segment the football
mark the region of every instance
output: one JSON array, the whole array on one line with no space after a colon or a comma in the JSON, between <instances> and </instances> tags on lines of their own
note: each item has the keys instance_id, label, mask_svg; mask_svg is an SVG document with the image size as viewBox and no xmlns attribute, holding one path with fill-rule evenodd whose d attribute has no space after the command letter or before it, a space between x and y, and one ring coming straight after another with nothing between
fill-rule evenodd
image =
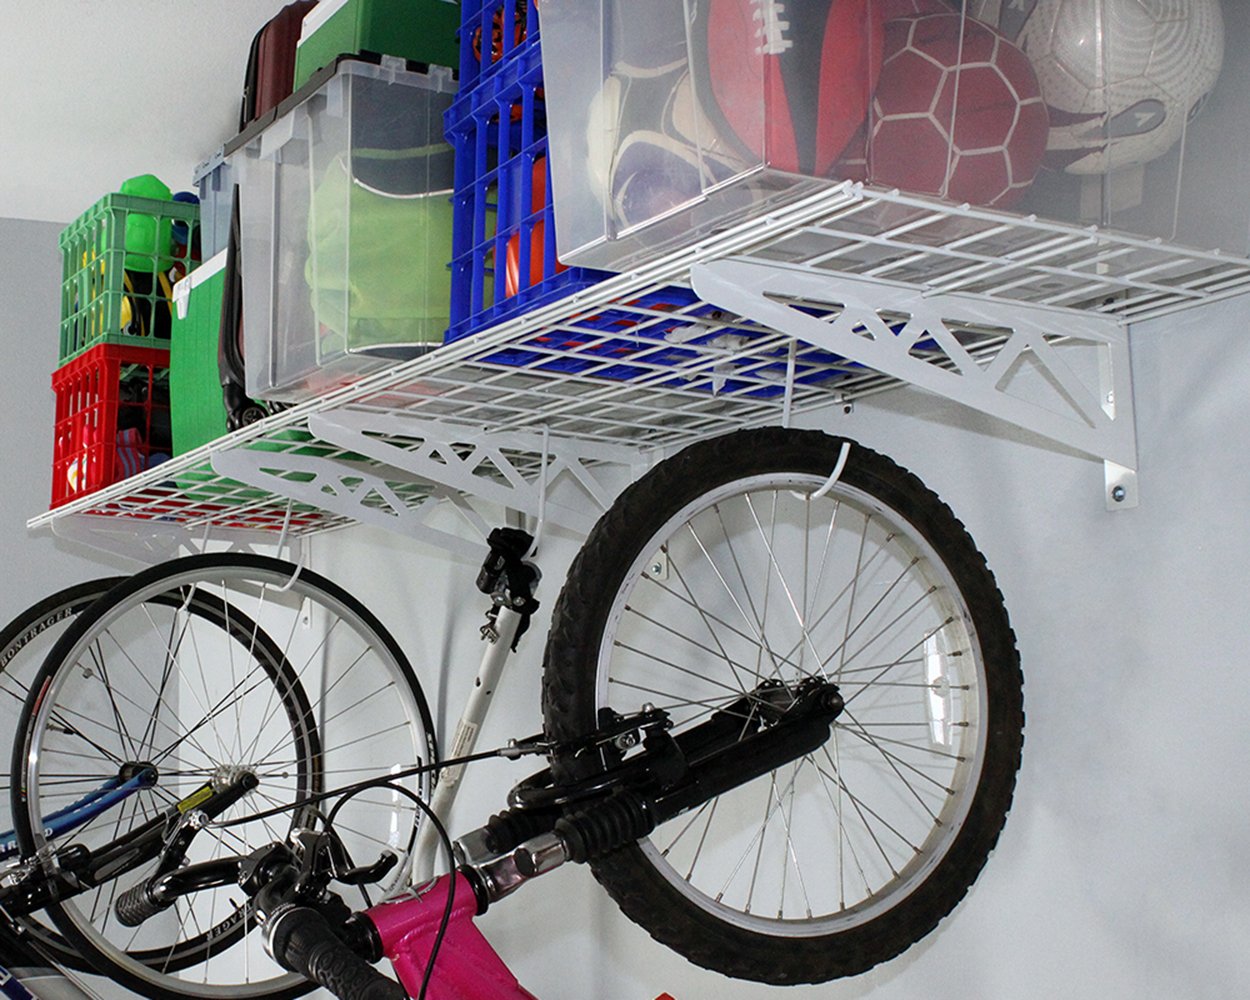
<instances>
[{"instance_id":1,"label":"football","mask_svg":"<svg viewBox=\"0 0 1250 1000\"><path fill-rule=\"evenodd\" d=\"M881 63L882 30L880 0L707 0L690 7L691 68L698 97L721 137L736 144L742 156L776 169L812 176L825 176L865 119Z\"/></svg>"},{"instance_id":2,"label":"football","mask_svg":"<svg viewBox=\"0 0 1250 1000\"><path fill-rule=\"evenodd\" d=\"M865 163L855 164L851 153L840 176L855 179L857 175L877 184L981 206L1010 206L1032 185L1045 149L1048 121L1035 74L1027 58L1004 37L986 25L952 12L892 20L886 24L884 58L865 136L867 147Z\"/></svg>"},{"instance_id":3,"label":"football","mask_svg":"<svg viewBox=\"0 0 1250 1000\"><path fill-rule=\"evenodd\" d=\"M1051 120L1045 165L1076 174L1097 174L1146 163L1165 154L1181 139L1188 121L1197 113L1216 82L1223 59L1224 33L1219 0L969 0L967 12L1015 40L1034 65Z\"/></svg>"}]
</instances>

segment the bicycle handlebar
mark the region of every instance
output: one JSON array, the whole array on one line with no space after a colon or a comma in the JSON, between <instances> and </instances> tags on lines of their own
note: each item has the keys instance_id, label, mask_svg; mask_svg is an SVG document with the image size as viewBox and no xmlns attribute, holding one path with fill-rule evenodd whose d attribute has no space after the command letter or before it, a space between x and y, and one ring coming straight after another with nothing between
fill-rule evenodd
<instances>
[{"instance_id":1,"label":"bicycle handlebar","mask_svg":"<svg viewBox=\"0 0 1250 1000\"><path fill-rule=\"evenodd\" d=\"M323 915L311 907L285 903L267 918L268 949L276 961L285 968L301 975L325 988L341 1000L404 1000L408 995L399 984L381 974L340 939Z\"/></svg>"}]
</instances>

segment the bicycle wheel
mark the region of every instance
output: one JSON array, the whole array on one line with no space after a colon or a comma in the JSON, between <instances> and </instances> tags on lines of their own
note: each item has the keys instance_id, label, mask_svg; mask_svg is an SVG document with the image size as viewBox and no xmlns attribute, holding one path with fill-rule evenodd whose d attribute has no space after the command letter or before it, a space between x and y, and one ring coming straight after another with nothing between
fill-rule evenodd
<instances>
[{"instance_id":1,"label":"bicycle wheel","mask_svg":"<svg viewBox=\"0 0 1250 1000\"><path fill-rule=\"evenodd\" d=\"M437 757L428 707L407 660L377 619L348 593L318 575L278 560L248 555L212 555L183 558L138 574L92 606L59 641L38 673L21 717L13 761L14 815L20 847L56 865L47 849L76 843L98 850L161 813L191 811L199 788L257 779L258 785L195 835L184 859L188 864L245 854L315 821L315 807L293 807L314 793ZM312 987L272 963L253 929L252 909L235 887L199 891L133 929L119 923L113 906L121 892L152 876L157 862L148 860L87 892L48 909L59 930L100 971L146 996L249 997L293 996ZM397 792L371 789L341 810L334 827L353 863L371 862L386 848L406 859L417 819L414 804ZM65 836L49 836L41 819L80 799L128 765L154 766L159 780ZM428 794L429 777L402 782L414 794ZM400 885L406 866L400 864L378 892ZM249 819L254 813L284 807L280 815Z\"/></svg>"},{"instance_id":2,"label":"bicycle wheel","mask_svg":"<svg viewBox=\"0 0 1250 1000\"><path fill-rule=\"evenodd\" d=\"M778 984L816 982L856 974L894 956L928 933L961 899L983 866L1009 811L1023 738L1022 682L1015 642L994 578L960 522L919 480L879 454L821 433L771 428L743 431L688 447L629 487L596 526L576 559L554 610L544 667L544 713L551 737L571 740L594 729L600 707L630 713L649 703L670 713L676 732L765 685L774 705L778 681L788 690L809 676L836 683L846 704L823 747L664 824L645 839L591 864L596 876L629 917L689 960L731 976ZM555 760L557 772L583 766ZM846 443L841 477L831 481Z\"/></svg>"},{"instance_id":3,"label":"bicycle wheel","mask_svg":"<svg viewBox=\"0 0 1250 1000\"><path fill-rule=\"evenodd\" d=\"M16 733L18 717L29 690L30 684L45 656L76 615L118 582L121 578L103 578L70 586L46 597L21 612L0 630L0 732ZM17 921L48 957L62 965L81 970L86 968L82 960L57 932L32 916ZM15 839L10 836L14 827L10 805L10 781L7 769L0 778L0 832L10 835L0 841L0 877L19 860Z\"/></svg>"}]
</instances>

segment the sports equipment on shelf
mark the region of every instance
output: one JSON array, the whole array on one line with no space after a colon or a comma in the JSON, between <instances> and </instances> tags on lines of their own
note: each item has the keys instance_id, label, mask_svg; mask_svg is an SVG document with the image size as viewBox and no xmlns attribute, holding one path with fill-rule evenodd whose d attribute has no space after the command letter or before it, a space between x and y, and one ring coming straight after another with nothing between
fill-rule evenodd
<instances>
[{"instance_id":1,"label":"sports equipment on shelf","mask_svg":"<svg viewBox=\"0 0 1250 1000\"><path fill-rule=\"evenodd\" d=\"M806 0L802 3L783 3L778 0L710 0L691 30L697 41L691 63L700 102L725 138L735 140L746 160L812 176L822 176L829 170L865 119L881 67L881 12L866 0Z\"/></svg>"},{"instance_id":2,"label":"sports equipment on shelf","mask_svg":"<svg viewBox=\"0 0 1250 1000\"><path fill-rule=\"evenodd\" d=\"M992 0L969 0L967 12L1013 37L1034 64L1051 118L1046 165L1075 174L1104 173L1153 161L1174 147L1216 83L1223 59L1224 32L1219 0L1036 0L1023 4Z\"/></svg>"},{"instance_id":3,"label":"sports equipment on shelf","mask_svg":"<svg viewBox=\"0 0 1250 1000\"><path fill-rule=\"evenodd\" d=\"M668 66L653 68L618 67L595 97L588 123L589 166L600 190L607 192L613 218L624 226L639 224L700 197L704 191L748 169L750 160L721 136L713 119L706 114L696 95L685 60Z\"/></svg>"},{"instance_id":4,"label":"sports equipment on shelf","mask_svg":"<svg viewBox=\"0 0 1250 1000\"><path fill-rule=\"evenodd\" d=\"M879 82L873 97L865 150L848 157L839 175L977 205L1007 207L1030 187L1042 162L1049 122L1034 71L1025 56L1009 41L986 26L954 12L893 20L885 25L885 55Z\"/></svg>"}]
</instances>

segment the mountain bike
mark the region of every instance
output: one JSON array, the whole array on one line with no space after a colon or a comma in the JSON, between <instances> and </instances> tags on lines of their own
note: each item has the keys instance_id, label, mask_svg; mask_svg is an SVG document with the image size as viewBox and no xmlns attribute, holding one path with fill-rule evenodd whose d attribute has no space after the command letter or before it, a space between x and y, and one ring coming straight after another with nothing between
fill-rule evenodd
<instances>
[{"instance_id":1,"label":"mountain bike","mask_svg":"<svg viewBox=\"0 0 1250 1000\"><path fill-rule=\"evenodd\" d=\"M192 556L137 574L80 614L41 667L19 721L12 776L16 837L36 879L57 880L129 835L154 841L88 888L47 905L57 929L97 967L151 996L295 996L329 974L288 955L308 934L344 963L340 941L369 960L387 952L411 990L422 962L388 940L401 903L427 882L462 765L481 756L545 755L547 767L512 790L509 810L458 843L459 867L429 897L475 908L563 860L585 861L628 917L694 963L730 976L786 985L856 974L893 957L930 932L966 893L994 846L1010 806L1023 738L1022 678L1013 634L995 581L962 524L916 477L867 448L817 432L766 427L694 444L656 466L620 495L579 551L554 609L544 655L541 734L476 756L472 739L512 644L535 608L528 535L497 531L477 584L491 599L482 665L450 759L440 762L423 696L403 652L364 605L321 576L277 560L245 555ZM47 830L43 820L124 775L143 777L115 808L65 836Z\"/></svg>"}]
</instances>

